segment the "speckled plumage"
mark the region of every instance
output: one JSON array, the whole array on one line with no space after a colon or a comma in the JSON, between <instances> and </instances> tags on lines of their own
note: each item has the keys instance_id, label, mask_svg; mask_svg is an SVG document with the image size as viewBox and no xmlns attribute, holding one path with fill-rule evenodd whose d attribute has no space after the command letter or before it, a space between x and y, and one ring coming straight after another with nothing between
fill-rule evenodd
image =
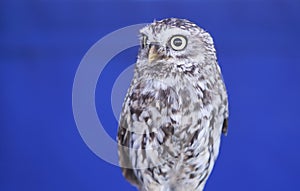
<instances>
[{"instance_id":1,"label":"speckled plumage","mask_svg":"<svg viewBox=\"0 0 300 191\"><path fill-rule=\"evenodd\" d=\"M126 179L142 191L202 191L206 181L212 169L219 151L221 133L227 133L228 105L226 89L222 79L221 71L217 63L216 53L211 36L202 29L190 21L172 18L154 22L141 30L141 46L135 68L134 76L124 102L118 130L119 156L120 165Z\"/></svg>"}]
</instances>

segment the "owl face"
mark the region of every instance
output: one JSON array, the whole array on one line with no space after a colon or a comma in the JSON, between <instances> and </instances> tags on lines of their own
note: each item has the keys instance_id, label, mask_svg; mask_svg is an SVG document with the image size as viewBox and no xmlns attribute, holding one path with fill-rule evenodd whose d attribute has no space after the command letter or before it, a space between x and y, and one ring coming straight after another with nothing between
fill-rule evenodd
<instances>
[{"instance_id":1,"label":"owl face","mask_svg":"<svg viewBox=\"0 0 300 191\"><path fill-rule=\"evenodd\" d=\"M141 45L139 58L147 58L149 63L157 61L166 60L188 60L198 62L204 59L205 47L208 41L212 41L210 36L202 29L195 24L189 21L182 19L178 19L172 18L154 22L147 26L140 31L140 39Z\"/></svg>"}]
</instances>

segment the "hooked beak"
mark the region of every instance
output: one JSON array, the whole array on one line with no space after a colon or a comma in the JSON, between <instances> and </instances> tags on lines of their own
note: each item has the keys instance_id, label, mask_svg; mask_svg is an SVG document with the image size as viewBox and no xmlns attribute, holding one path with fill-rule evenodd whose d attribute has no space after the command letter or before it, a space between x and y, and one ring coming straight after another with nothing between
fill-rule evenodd
<instances>
[{"instance_id":1,"label":"hooked beak","mask_svg":"<svg viewBox=\"0 0 300 191\"><path fill-rule=\"evenodd\" d=\"M158 54L158 50L159 46L154 44L150 44L150 48L148 54L148 62L151 63L159 58L161 56Z\"/></svg>"}]
</instances>

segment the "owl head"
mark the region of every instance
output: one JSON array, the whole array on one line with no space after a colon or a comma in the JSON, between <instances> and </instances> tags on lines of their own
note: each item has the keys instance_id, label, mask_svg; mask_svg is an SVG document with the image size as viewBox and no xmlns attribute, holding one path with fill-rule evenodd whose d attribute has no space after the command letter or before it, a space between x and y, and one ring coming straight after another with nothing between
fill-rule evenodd
<instances>
[{"instance_id":1,"label":"owl head","mask_svg":"<svg viewBox=\"0 0 300 191\"><path fill-rule=\"evenodd\" d=\"M210 35L202 29L195 24L187 20L183 19L172 18L168 18L160 21L156 21L140 30L140 41L141 43L139 55L138 59L145 59L150 63L164 61L175 61L189 60L189 62L195 62L199 63L204 62L206 57L210 55L215 55L215 50L213 45L213 41Z\"/></svg>"}]
</instances>

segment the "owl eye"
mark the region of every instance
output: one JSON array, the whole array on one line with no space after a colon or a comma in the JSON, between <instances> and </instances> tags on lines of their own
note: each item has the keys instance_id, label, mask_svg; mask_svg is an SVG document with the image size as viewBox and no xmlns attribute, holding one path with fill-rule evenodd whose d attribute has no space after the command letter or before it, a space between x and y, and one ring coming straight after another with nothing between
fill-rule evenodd
<instances>
[{"instance_id":1,"label":"owl eye","mask_svg":"<svg viewBox=\"0 0 300 191\"><path fill-rule=\"evenodd\" d=\"M187 45L187 41L186 37L185 37L181 35L176 35L171 38L169 43L170 43L171 48L177 51L179 50L183 50Z\"/></svg>"},{"instance_id":2,"label":"owl eye","mask_svg":"<svg viewBox=\"0 0 300 191\"><path fill-rule=\"evenodd\" d=\"M141 47L144 49L147 45L148 37L145 35L143 35L142 38Z\"/></svg>"}]
</instances>

